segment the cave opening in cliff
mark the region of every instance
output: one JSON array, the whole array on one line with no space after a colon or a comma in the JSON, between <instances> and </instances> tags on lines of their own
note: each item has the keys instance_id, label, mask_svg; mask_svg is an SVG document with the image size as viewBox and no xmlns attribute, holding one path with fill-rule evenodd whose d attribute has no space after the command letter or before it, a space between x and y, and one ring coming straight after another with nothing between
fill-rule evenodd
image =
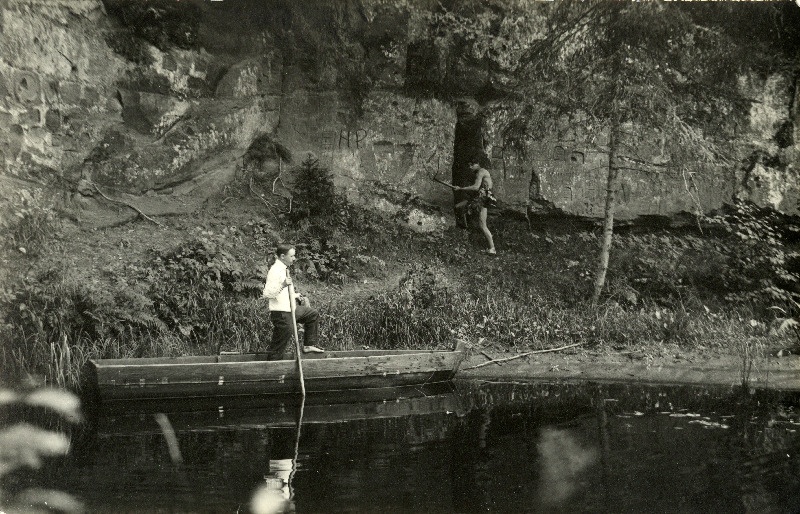
<instances>
[{"instance_id":1,"label":"cave opening in cliff","mask_svg":"<svg viewBox=\"0 0 800 514\"><path fill-rule=\"evenodd\" d=\"M485 167L483 130L484 120L482 115L470 106L462 104L458 106L454 137L454 142L452 172L452 184L459 186L466 186L471 185L474 179L474 174L469 168L469 161L479 155L481 162ZM469 193L462 191L454 191L454 205L468 198ZM460 226L464 223L463 216L458 212L454 211L456 222Z\"/></svg>"}]
</instances>

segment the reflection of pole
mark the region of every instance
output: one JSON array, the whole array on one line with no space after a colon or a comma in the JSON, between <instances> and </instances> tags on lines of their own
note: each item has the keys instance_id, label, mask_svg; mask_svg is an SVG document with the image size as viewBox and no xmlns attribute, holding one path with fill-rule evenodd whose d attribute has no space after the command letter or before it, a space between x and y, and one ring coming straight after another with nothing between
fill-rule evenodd
<instances>
[{"instance_id":1,"label":"reflection of pole","mask_svg":"<svg viewBox=\"0 0 800 514\"><path fill-rule=\"evenodd\" d=\"M490 465L489 461L490 457L487 447L487 438L490 422L491 424L491 406L480 410L480 425L478 428L478 445L480 449L478 453L478 459L475 465L475 477L476 485L481 495L481 500L480 507L483 509L488 509L492 506L491 492L490 494L492 476L489 469Z\"/></svg>"},{"instance_id":2,"label":"reflection of pole","mask_svg":"<svg viewBox=\"0 0 800 514\"><path fill-rule=\"evenodd\" d=\"M294 453L292 461L292 468L288 479L289 495L289 501L294 502L294 491L292 485L292 480L297 470L298 466L299 446L301 430L301 426L304 412L305 394L302 395L297 426L295 444L294 449Z\"/></svg>"},{"instance_id":3,"label":"reflection of pole","mask_svg":"<svg viewBox=\"0 0 800 514\"><path fill-rule=\"evenodd\" d=\"M478 433L479 439L479 446L481 449L485 449L487 445L486 439L490 423L491 423L491 408L487 408L482 410L481 415L481 423L479 427Z\"/></svg>"},{"instance_id":4,"label":"reflection of pole","mask_svg":"<svg viewBox=\"0 0 800 514\"><path fill-rule=\"evenodd\" d=\"M604 497L606 507L604 510L611 513L611 500L610 496L611 486L610 482L611 478L610 447L608 428L608 419L605 407L606 402L604 398L600 397L598 403L597 416L599 437L601 446L602 481L603 485Z\"/></svg>"}]
</instances>

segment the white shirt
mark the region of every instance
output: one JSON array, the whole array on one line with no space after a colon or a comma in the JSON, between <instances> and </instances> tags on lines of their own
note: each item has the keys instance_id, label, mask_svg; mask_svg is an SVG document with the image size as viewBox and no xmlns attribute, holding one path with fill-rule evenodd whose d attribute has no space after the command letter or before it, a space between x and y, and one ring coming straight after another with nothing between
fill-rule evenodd
<instances>
[{"instance_id":1,"label":"white shirt","mask_svg":"<svg viewBox=\"0 0 800 514\"><path fill-rule=\"evenodd\" d=\"M283 282L288 275L288 267L278 258L268 271L266 282L261 296L269 299L269 310L275 312L291 312L289 293L289 288L283 286ZM295 294L295 298L301 295Z\"/></svg>"}]
</instances>

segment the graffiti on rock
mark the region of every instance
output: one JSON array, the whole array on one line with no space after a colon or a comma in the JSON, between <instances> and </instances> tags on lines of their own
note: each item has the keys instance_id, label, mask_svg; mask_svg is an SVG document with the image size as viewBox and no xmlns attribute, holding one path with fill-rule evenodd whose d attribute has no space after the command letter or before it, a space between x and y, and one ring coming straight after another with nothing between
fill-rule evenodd
<instances>
[{"instance_id":1,"label":"graffiti on rock","mask_svg":"<svg viewBox=\"0 0 800 514\"><path fill-rule=\"evenodd\" d=\"M311 139L314 145L325 151L343 150L347 149L352 150L359 150L364 148L368 135L367 129L360 129L354 130L342 129L340 130L325 130L314 133Z\"/></svg>"},{"instance_id":2,"label":"graffiti on rock","mask_svg":"<svg viewBox=\"0 0 800 514\"><path fill-rule=\"evenodd\" d=\"M354 131L346 130L340 130L339 132L338 145L339 149L347 148L350 149L354 148L356 149L360 149L363 142L367 136L367 131L364 129L359 129Z\"/></svg>"}]
</instances>

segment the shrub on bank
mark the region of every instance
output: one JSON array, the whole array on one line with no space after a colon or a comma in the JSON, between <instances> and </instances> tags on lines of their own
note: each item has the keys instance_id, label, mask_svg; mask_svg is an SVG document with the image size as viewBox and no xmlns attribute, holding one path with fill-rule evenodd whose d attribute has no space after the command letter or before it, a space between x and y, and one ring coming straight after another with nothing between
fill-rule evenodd
<instances>
[{"instance_id":1,"label":"shrub on bank","mask_svg":"<svg viewBox=\"0 0 800 514\"><path fill-rule=\"evenodd\" d=\"M517 285L512 294L498 286L502 279L460 284L448 283L447 272L441 265L413 265L395 289L372 297L364 301L342 302L329 306L323 325L324 336L337 348L355 349L365 345L383 348L450 348L455 337L497 349L518 351L537 350L576 344L611 350L646 350L650 352L660 346L671 345L688 349L734 347L741 338L770 338L768 326L745 311L713 312L707 309L696 311L668 308L648 300L635 307L608 300L598 308L592 308L588 300L569 305L556 298L540 296L532 283Z\"/></svg>"},{"instance_id":2,"label":"shrub on bank","mask_svg":"<svg viewBox=\"0 0 800 514\"><path fill-rule=\"evenodd\" d=\"M22 279L13 291L7 293L0 303L0 309L6 313L3 337L2 360L7 379L19 380L27 376L47 377L47 382L61 386L77 384L78 370L89 357L103 355L100 351L112 341L117 342L118 356L137 353L137 343L167 332L165 326L151 311L151 302L140 288L120 281L109 284L84 282L67 275L63 269L48 269L38 275Z\"/></svg>"},{"instance_id":3,"label":"shrub on bank","mask_svg":"<svg viewBox=\"0 0 800 514\"><path fill-rule=\"evenodd\" d=\"M0 233L3 237L6 246L5 250L25 256L37 256L47 242L59 227L59 221L53 206L53 199L41 189L34 189L30 191L22 190L10 195L0 203Z\"/></svg>"}]
</instances>

